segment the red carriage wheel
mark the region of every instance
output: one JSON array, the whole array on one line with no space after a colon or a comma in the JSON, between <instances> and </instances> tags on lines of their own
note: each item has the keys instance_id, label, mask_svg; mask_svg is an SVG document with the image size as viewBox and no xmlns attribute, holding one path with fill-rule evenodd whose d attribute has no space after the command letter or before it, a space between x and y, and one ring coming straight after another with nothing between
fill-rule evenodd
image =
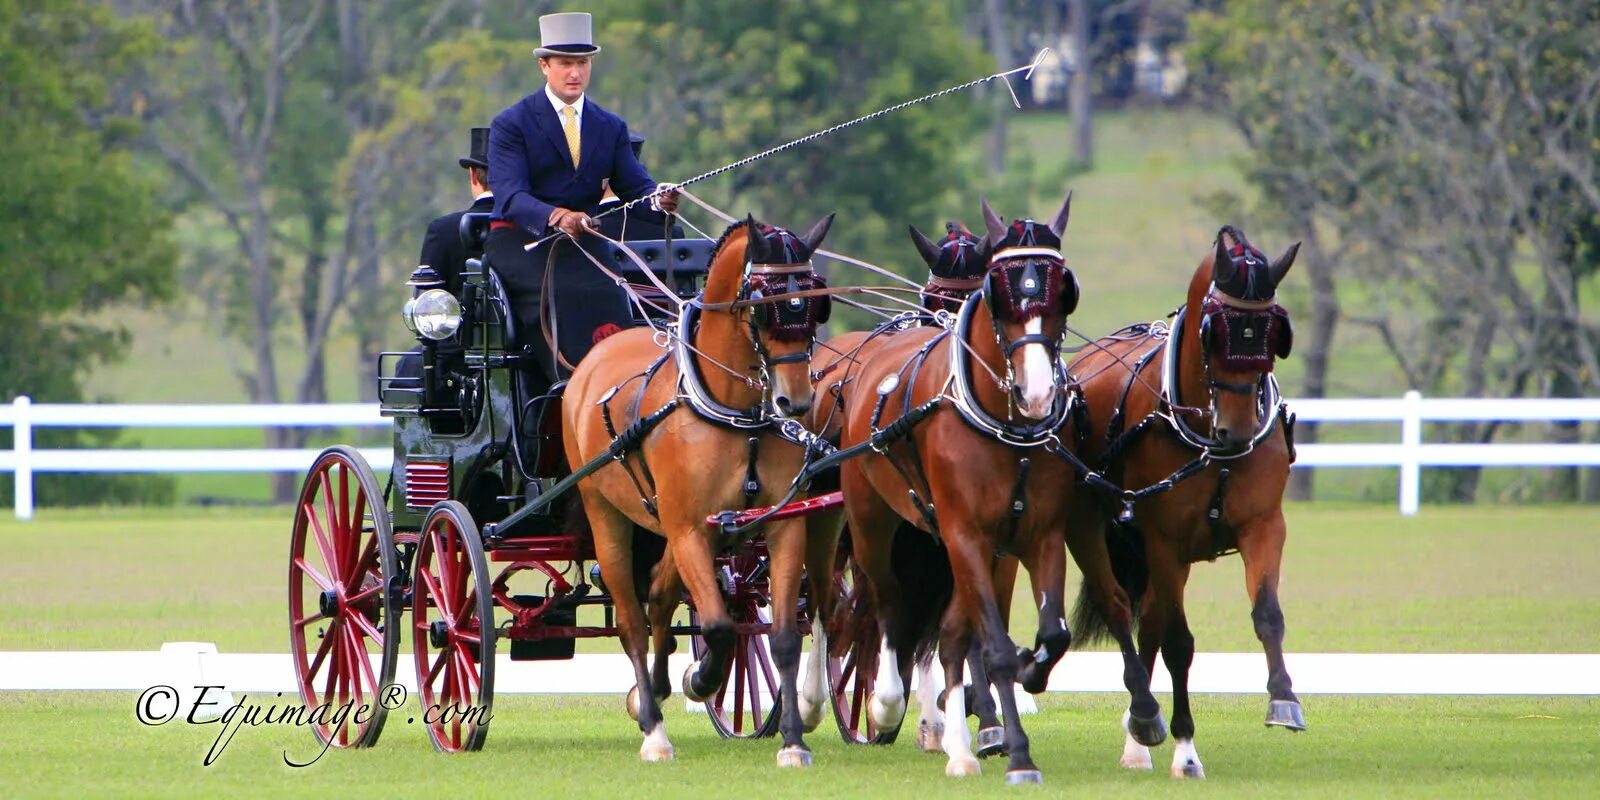
<instances>
[{"instance_id":1,"label":"red carriage wheel","mask_svg":"<svg viewBox=\"0 0 1600 800\"><path fill-rule=\"evenodd\" d=\"M763 738L775 735L780 720L779 681L777 669L772 659L768 631L772 617L766 602L765 556L742 552L717 561L719 568L724 568L724 579L737 585L726 608L738 631L720 691L704 702L715 730L724 738ZM704 657L708 649L702 636L692 635L691 642L693 657L698 660ZM690 625L700 625L698 614L690 608ZM749 630L759 625L759 633Z\"/></svg>"},{"instance_id":2,"label":"red carriage wheel","mask_svg":"<svg viewBox=\"0 0 1600 800\"><path fill-rule=\"evenodd\" d=\"M495 634L490 576L479 530L465 507L457 501L444 501L433 507L424 522L416 555L413 578L412 637L422 718L436 749L447 752L474 751L482 747L491 717L493 693Z\"/></svg>"},{"instance_id":3,"label":"red carriage wheel","mask_svg":"<svg viewBox=\"0 0 1600 800\"><path fill-rule=\"evenodd\" d=\"M849 558L850 545L847 533L841 543L834 576L835 594L834 611L826 622L829 655L827 669L831 705L840 734L848 744L892 744L899 731L880 732L873 722L869 710L876 673L881 638L877 617L865 592L864 576Z\"/></svg>"},{"instance_id":4,"label":"red carriage wheel","mask_svg":"<svg viewBox=\"0 0 1600 800\"><path fill-rule=\"evenodd\" d=\"M308 709L326 706L329 711L317 717L318 722L343 716L344 724L311 724L318 741L337 747L369 747L378 741L387 713L379 694L393 681L400 633L394 623L399 604L386 588L399 571L389 518L376 477L364 458L353 448L338 446L322 451L305 478L299 497L291 541L289 584L290 645L302 701ZM336 713L348 703L351 710L341 716ZM367 712L355 713L365 704Z\"/></svg>"}]
</instances>

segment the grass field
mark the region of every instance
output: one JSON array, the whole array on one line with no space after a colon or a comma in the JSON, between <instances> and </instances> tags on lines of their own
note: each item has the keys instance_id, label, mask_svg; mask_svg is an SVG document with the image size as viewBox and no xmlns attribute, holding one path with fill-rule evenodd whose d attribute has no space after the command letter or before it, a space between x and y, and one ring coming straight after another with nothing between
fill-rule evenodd
<instances>
[{"instance_id":1,"label":"grass field","mask_svg":"<svg viewBox=\"0 0 1600 800\"><path fill-rule=\"evenodd\" d=\"M434 754L412 711L394 713L376 750L330 753L305 769L289 768L283 758L306 762L318 751L308 731L285 726L241 729L209 768L202 763L221 731L218 724L146 727L134 720L134 693L0 692L0 782L6 797L155 796L389 796L700 797L752 792L762 797L996 796L1010 793L996 761L981 778L958 782L942 777L942 758L917 753L906 740L891 748L846 747L827 726L809 738L817 765L806 772L776 772L774 742L719 741L704 718L671 701L664 706L679 760L662 766L638 763L639 735L615 696L501 696L485 752L453 757ZM1121 696L1109 694L1052 694L1039 698L1040 714L1024 719L1049 792L1101 796L1133 792L1142 797L1587 797L1600 795L1600 698L1306 696L1309 733L1293 735L1261 726L1265 696L1196 696L1199 753L1209 774L1205 784L1181 784L1166 777L1170 745L1154 750L1155 774L1119 769ZM1593 509L1553 507L1432 509L1407 520L1386 506L1291 506L1283 594L1291 652L1600 652L1600 551L1592 541L1600 520ZM0 543L10 555L0 600L10 612L0 649L154 649L167 640L216 641L223 653L283 651L287 510L147 510L46 511L33 523L0 522ZM1256 652L1237 557L1195 568L1188 607L1199 650ZM1019 599L1015 638L1031 638L1030 602ZM293 698L260 696L254 704L289 703ZM615 650L603 640L585 649Z\"/></svg>"},{"instance_id":2,"label":"grass field","mask_svg":"<svg viewBox=\"0 0 1600 800\"><path fill-rule=\"evenodd\" d=\"M456 757L433 753L423 730L393 713L376 749L330 753L303 770L284 766L285 756L303 764L319 750L307 730L290 728L240 729L210 767L201 765L219 734L219 725L144 727L134 720L132 693L0 693L9 735L0 738L0 781L9 797L154 796L441 797L717 797L804 798L1033 796L1034 790L1005 787L1002 762L986 762L983 776L957 781L943 776L943 757L918 753L907 740L887 748L848 747L827 727L808 737L817 759L810 771L778 771L773 765L775 741L719 741L707 723L669 702L666 713L678 760L667 764L639 763L639 734L614 697L507 697L498 701L485 751ZM1593 699L1338 697L1307 698L1309 732L1296 736L1260 725L1265 700L1257 697L1205 696L1197 698L1198 751L1209 775L1205 783L1181 783L1166 777L1171 745L1154 749L1155 773L1120 769L1119 698L1110 695L1042 696L1039 713L1024 720L1049 796L1372 798L1512 797L1577 798L1600 794L1600 702Z\"/></svg>"},{"instance_id":3,"label":"grass field","mask_svg":"<svg viewBox=\"0 0 1600 800\"><path fill-rule=\"evenodd\" d=\"M1390 506L1289 506L1290 529L1281 592L1288 628L1287 648L1299 652L1600 652L1600 551L1593 538L1600 529L1600 510L1582 507L1429 508L1416 518L1400 518ZM285 650L287 550L291 517L287 509L191 511L158 510L46 511L31 524L0 520L0 543L9 555L0 597L11 621L0 634L0 650L156 650L163 641L214 641L222 652L281 652ZM1189 617L1201 651L1257 652L1238 557L1195 566L1188 594ZM1018 642L1032 642L1032 603L1019 597L1013 629ZM585 642L588 651L615 651L614 642Z\"/></svg>"}]
</instances>

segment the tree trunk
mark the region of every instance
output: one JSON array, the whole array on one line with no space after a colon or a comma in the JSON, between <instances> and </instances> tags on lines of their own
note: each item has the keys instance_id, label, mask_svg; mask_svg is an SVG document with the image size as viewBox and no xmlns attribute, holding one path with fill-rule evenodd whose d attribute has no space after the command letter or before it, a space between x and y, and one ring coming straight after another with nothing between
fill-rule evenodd
<instances>
[{"instance_id":1,"label":"tree trunk","mask_svg":"<svg viewBox=\"0 0 1600 800\"><path fill-rule=\"evenodd\" d=\"M1297 263L1303 262L1302 272L1307 275L1312 289L1312 316L1308 340L1305 345L1303 361L1306 366L1300 396L1308 398L1324 398L1326 394L1331 349L1340 312L1333 274L1333 265L1328 262L1313 221L1308 214L1299 214L1293 225L1304 232L1304 241ZM1288 494L1293 500L1312 501L1314 493L1314 475L1312 469L1296 469L1291 472ZM1318 440L1318 425L1314 421L1297 425L1295 432L1297 444L1312 444Z\"/></svg>"},{"instance_id":2,"label":"tree trunk","mask_svg":"<svg viewBox=\"0 0 1600 800\"><path fill-rule=\"evenodd\" d=\"M994 86L991 99L993 110L993 116L989 134L988 155L988 168L991 175L1001 175L1006 168L1007 121L1011 112L1010 95L1001 86ZM985 0L985 11L989 48L999 69L1009 69L1011 60L1004 27L1005 18L999 0Z\"/></svg>"},{"instance_id":3,"label":"tree trunk","mask_svg":"<svg viewBox=\"0 0 1600 800\"><path fill-rule=\"evenodd\" d=\"M1073 46L1076 56L1075 68L1071 76L1069 103L1073 129L1073 167L1086 172L1094 166L1091 86L1092 58L1090 51L1090 28L1088 0L1071 0L1070 13Z\"/></svg>"}]
</instances>

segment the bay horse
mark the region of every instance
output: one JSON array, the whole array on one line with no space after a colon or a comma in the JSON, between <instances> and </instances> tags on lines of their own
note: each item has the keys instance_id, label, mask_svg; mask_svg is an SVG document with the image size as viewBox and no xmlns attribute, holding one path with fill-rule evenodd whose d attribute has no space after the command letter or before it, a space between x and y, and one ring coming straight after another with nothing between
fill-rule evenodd
<instances>
[{"instance_id":1,"label":"bay horse","mask_svg":"<svg viewBox=\"0 0 1600 800\"><path fill-rule=\"evenodd\" d=\"M562 406L566 454L570 465L584 464L612 450L620 434L651 415L665 415L636 446L578 484L605 584L613 594L620 640L635 669L636 687L629 700L645 738L639 755L646 762L673 758L659 706L671 684L663 670L672 639L664 623L656 626L657 664L654 679L645 666L647 623L638 593L634 547L635 525L663 536L667 544L652 587L652 609L677 605L681 584L686 586L700 618L707 652L684 673L684 693L697 702L716 693L724 679L736 634L713 569L713 556L724 544L704 520L719 511L778 503L802 465L804 449L778 437L780 417L805 415L810 405L808 366L817 323L827 320L829 297L816 295L762 304L761 298L823 287L809 260L832 224L831 214L800 235L748 219L730 226L715 245L702 294L686 304L670 348L650 328L633 328L603 339L577 367L567 385ZM783 743L777 757L778 766L809 766L812 757L802 738L795 691L801 642L796 616L806 533L802 519L768 523L764 529L770 571L772 656L780 672Z\"/></svg>"},{"instance_id":2,"label":"bay horse","mask_svg":"<svg viewBox=\"0 0 1600 800\"><path fill-rule=\"evenodd\" d=\"M883 631L869 712L880 730L898 729L906 707L905 690L913 663L937 644L948 687L961 687L963 661L977 636L987 680L999 691L1010 784L1041 782L1017 713L1013 684L1038 692L1070 641L1063 610L1065 543L1097 588L1108 619L1120 620L1128 688L1135 698L1130 708L1152 745L1164 739L1164 724L1128 631L1132 608L1113 578L1103 536L1063 542L1074 494L1072 466L1047 452L1067 427L1073 402L1058 358L1066 316L1077 306L1077 283L1059 251L1070 210L1070 195L1048 224L1022 218L1008 226L983 202L989 258L982 287L965 302L952 328L913 328L891 338L857 366L841 393L843 448L872 444L870 452L840 465L840 480L853 551ZM1019 650L1009 638L991 574L998 556L1016 556L1029 570L1041 622L1034 650ZM941 703L949 723L943 733L947 776L970 776L981 771L970 742L963 691L947 691ZM896 546L902 520L917 528L912 537L933 537L943 547L919 549L914 556Z\"/></svg>"},{"instance_id":3,"label":"bay horse","mask_svg":"<svg viewBox=\"0 0 1600 800\"><path fill-rule=\"evenodd\" d=\"M919 255L928 266L928 276L922 286L922 318L897 317L870 330L845 332L822 344L811 365L811 430L837 447L843 425L843 408L838 401L847 382L854 381L854 369L894 334L916 325L949 325L970 294L979 289L989 268L989 240L973 233L961 221L944 223L944 236L934 241L915 226L906 226ZM811 603L821 624L813 627L814 653L799 706L808 713L808 694L821 694L823 664L828 658L850 659L848 637L830 643L828 620L843 633L871 617L870 603L863 603L835 614L834 580L822 579L826 585L811 589ZM841 508L814 511L806 521L806 573L824 577L839 566L834 561L846 511ZM928 669L928 662L917 662L918 703L917 750L939 750L944 718L935 695L942 680ZM968 695L968 710L979 718L979 756L993 755L1002 747L1003 734L993 700L986 691ZM895 539L900 547L940 547L932 538L914 536L915 526L902 521ZM837 472L813 484L813 494L836 490ZM868 731L866 741L882 744L893 742L894 732ZM967 665L979 677L984 674L981 655L975 649ZM872 669L873 658L868 654L845 669ZM1010 594L999 598L1003 616L1010 616ZM821 719L821 709L815 709L809 718Z\"/></svg>"},{"instance_id":4,"label":"bay horse","mask_svg":"<svg viewBox=\"0 0 1600 800\"><path fill-rule=\"evenodd\" d=\"M1101 504L1102 514L1074 516L1072 526L1106 536L1121 586L1139 601L1138 651L1146 669L1153 669L1158 651L1173 679L1173 778L1205 777L1193 740L1195 729L1186 685L1195 645L1183 608L1184 591L1191 564L1237 550L1243 559L1252 620L1269 665L1267 725L1303 731L1306 724L1283 660L1284 621L1276 591L1286 531L1281 502L1293 456L1292 422L1280 401L1272 370L1275 359L1289 356L1293 340L1288 314L1275 300L1275 292L1295 260L1298 242L1271 263L1235 227L1225 226L1193 275L1185 302L1167 330L1158 325L1135 325L1097 342L1073 361L1068 369L1082 387L1090 424L1082 457L1124 488L1157 487L1129 507L1114 501ZM1073 614L1078 646L1103 635L1107 629L1086 587ZM1121 761L1124 767L1150 769L1149 748L1128 736Z\"/></svg>"}]
</instances>

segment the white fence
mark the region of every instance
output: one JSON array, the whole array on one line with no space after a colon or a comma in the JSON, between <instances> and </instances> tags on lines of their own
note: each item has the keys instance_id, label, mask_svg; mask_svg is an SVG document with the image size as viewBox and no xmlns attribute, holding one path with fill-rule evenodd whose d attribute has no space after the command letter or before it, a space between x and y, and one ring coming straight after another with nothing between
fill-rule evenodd
<instances>
[{"instance_id":1,"label":"white fence","mask_svg":"<svg viewBox=\"0 0 1600 800\"><path fill-rule=\"evenodd\" d=\"M14 428L14 449L0 452L0 472L15 472L15 513L19 520L33 517L32 475L39 472L301 472L309 468L317 450L273 449L214 450L200 449L33 449L32 429L42 427L247 427L390 426L372 404L286 405L147 405L31 404L28 397L18 397L10 406L0 405L0 425ZM1600 421L1600 399L1476 399L1426 398L1409 391L1404 397L1301 400L1289 403L1302 422L1371 422L1400 424L1400 442L1300 445L1297 467L1399 467L1399 511L1410 516L1418 511L1421 467L1449 466L1600 466L1600 444L1507 443L1473 444L1422 444L1423 423L1494 420L1515 422ZM388 447L362 450L375 469L387 471L393 460Z\"/></svg>"}]
</instances>

